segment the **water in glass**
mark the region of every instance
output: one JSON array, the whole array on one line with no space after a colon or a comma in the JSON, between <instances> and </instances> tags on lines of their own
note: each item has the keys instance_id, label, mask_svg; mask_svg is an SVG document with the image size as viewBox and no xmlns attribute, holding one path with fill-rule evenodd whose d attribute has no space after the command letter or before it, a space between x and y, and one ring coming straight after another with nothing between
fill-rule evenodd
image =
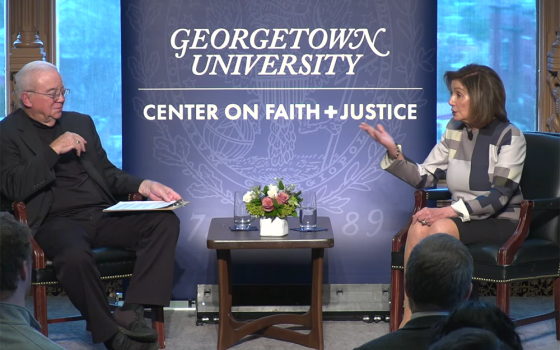
<instances>
[{"instance_id":1,"label":"water in glass","mask_svg":"<svg viewBox=\"0 0 560 350\"><path fill-rule=\"evenodd\" d=\"M315 228L317 224L317 211L316 207L300 207L299 212L299 216L300 226L303 228Z\"/></svg>"},{"instance_id":2,"label":"water in glass","mask_svg":"<svg viewBox=\"0 0 560 350\"><path fill-rule=\"evenodd\" d=\"M250 225L255 218L248 213L246 209L246 204L243 200L243 197L246 192L242 191L236 191L234 194L234 225L236 229L248 229Z\"/></svg>"}]
</instances>

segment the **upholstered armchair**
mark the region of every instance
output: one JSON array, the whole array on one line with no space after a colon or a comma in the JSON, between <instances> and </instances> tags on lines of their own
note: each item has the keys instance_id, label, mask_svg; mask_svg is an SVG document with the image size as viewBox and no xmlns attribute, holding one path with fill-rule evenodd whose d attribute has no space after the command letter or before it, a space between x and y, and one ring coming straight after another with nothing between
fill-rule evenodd
<instances>
[{"instance_id":1,"label":"upholstered armchair","mask_svg":"<svg viewBox=\"0 0 560 350\"><path fill-rule=\"evenodd\" d=\"M525 200L521 203L521 217L516 230L511 238L502 245L482 243L467 245L474 259L474 271L473 282L478 288L478 281L492 282L497 284L497 304L506 314L510 315L510 291L512 282L544 278L553 278L554 311L541 315L513 320L519 326L549 319L555 319L557 340L560 340L560 281L559 277L560 259L560 134L535 132L524 133L527 143L527 153L520 185ZM392 242L391 273L391 313L390 330L395 332L402 320L404 293L403 285L404 269L404 250L408 229L412 222L410 221L405 227L395 235ZM450 199L450 192L446 189L416 190L414 212L429 205L433 206L437 201Z\"/></svg>"},{"instance_id":2,"label":"upholstered armchair","mask_svg":"<svg viewBox=\"0 0 560 350\"><path fill-rule=\"evenodd\" d=\"M52 262L46 258L44 252L35 240L31 238L33 254L32 288L33 298L34 316L40 324L44 335L48 336L48 324L82 320L84 319L81 315L58 318L48 318L47 311L47 293L46 286L58 285ZM131 278L136 260L136 255L134 251L121 248L107 247L92 249L102 280L122 279ZM165 331L163 307L154 307L149 311L152 321L152 327L158 332L159 349L165 349ZM25 203L21 202L12 202L10 208L2 208L12 211L16 219L27 225L27 212ZM133 193L128 196L128 200L143 200L142 196L138 193ZM6 207L6 201L3 201L3 207ZM117 307L112 305L113 309Z\"/></svg>"}]
</instances>

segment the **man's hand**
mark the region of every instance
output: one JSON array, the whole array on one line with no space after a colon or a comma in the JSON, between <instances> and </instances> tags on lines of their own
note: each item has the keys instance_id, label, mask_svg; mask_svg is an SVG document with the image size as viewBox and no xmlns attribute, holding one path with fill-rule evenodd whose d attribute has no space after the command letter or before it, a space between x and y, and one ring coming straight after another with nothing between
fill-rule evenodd
<instances>
[{"instance_id":1,"label":"man's hand","mask_svg":"<svg viewBox=\"0 0 560 350\"><path fill-rule=\"evenodd\" d=\"M428 207L422 209L413 215L413 223L420 223L426 226L431 226L435 221L446 218L457 217L458 215L453 209L452 207L436 208L426 208Z\"/></svg>"},{"instance_id":2,"label":"man's hand","mask_svg":"<svg viewBox=\"0 0 560 350\"><path fill-rule=\"evenodd\" d=\"M170 188L158 182L150 180L144 180L139 187L139 191L143 196L147 197L151 200L158 201L167 201L165 202L173 201L181 199L180 195Z\"/></svg>"},{"instance_id":3,"label":"man's hand","mask_svg":"<svg viewBox=\"0 0 560 350\"><path fill-rule=\"evenodd\" d=\"M52 142L49 146L58 154L64 154L74 149L76 150L77 156L80 156L81 152L86 152L85 146L88 142L78 134L70 132L65 132L65 133Z\"/></svg>"}]
</instances>

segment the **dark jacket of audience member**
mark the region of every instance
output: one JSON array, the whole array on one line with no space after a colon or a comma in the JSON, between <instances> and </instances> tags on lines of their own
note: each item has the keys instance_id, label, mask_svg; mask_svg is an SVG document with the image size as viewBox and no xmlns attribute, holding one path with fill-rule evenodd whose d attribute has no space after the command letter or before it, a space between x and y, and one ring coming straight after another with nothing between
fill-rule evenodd
<instances>
[{"instance_id":1,"label":"dark jacket of audience member","mask_svg":"<svg viewBox=\"0 0 560 350\"><path fill-rule=\"evenodd\" d=\"M450 310L469 297L472 286L471 281L473 269L473 260L466 246L452 236L445 234L435 234L424 239L412 249L405 276L405 291L409 297L409 301L412 312L412 318L404 327L394 332L370 341L355 349L357 350L390 349L427 350L433 335L433 326L444 319Z\"/></svg>"},{"instance_id":2,"label":"dark jacket of audience member","mask_svg":"<svg viewBox=\"0 0 560 350\"><path fill-rule=\"evenodd\" d=\"M484 329L493 333L512 350L522 350L521 340L518 334L515 330L515 326L512 320L501 310L495 305L477 301L469 301L459 305L439 326L435 334L435 339L439 339L456 330L467 327Z\"/></svg>"},{"instance_id":3,"label":"dark jacket of audience member","mask_svg":"<svg viewBox=\"0 0 560 350\"><path fill-rule=\"evenodd\" d=\"M484 329L478 328L461 328L450 333L429 347L429 350L510 350L510 348L497 338L494 333Z\"/></svg>"}]
</instances>

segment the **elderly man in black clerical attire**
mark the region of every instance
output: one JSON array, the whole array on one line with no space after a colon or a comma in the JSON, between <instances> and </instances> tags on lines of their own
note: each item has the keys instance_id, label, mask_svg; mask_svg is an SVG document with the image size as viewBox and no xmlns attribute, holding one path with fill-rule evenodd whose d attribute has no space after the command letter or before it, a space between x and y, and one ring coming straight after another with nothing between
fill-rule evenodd
<instances>
[{"instance_id":1,"label":"elderly man in black clerical attire","mask_svg":"<svg viewBox=\"0 0 560 350\"><path fill-rule=\"evenodd\" d=\"M6 199L25 202L28 210L28 223L34 237L54 266L57 278L72 302L85 318L94 342L104 342L108 349L157 349L157 333L147 325L143 315L143 305L168 305L171 297L175 248L179 233L179 220L173 212L167 211L108 214L103 209L116 203L115 197L136 191L153 200L173 201L182 198L173 190L155 181L139 179L117 168L108 159L90 116L62 110L68 92L55 66L42 60L26 64L15 77L17 98L21 107L0 122L1 194ZM130 248L136 252L137 260L123 306L112 315L91 249L106 246Z\"/></svg>"}]
</instances>

